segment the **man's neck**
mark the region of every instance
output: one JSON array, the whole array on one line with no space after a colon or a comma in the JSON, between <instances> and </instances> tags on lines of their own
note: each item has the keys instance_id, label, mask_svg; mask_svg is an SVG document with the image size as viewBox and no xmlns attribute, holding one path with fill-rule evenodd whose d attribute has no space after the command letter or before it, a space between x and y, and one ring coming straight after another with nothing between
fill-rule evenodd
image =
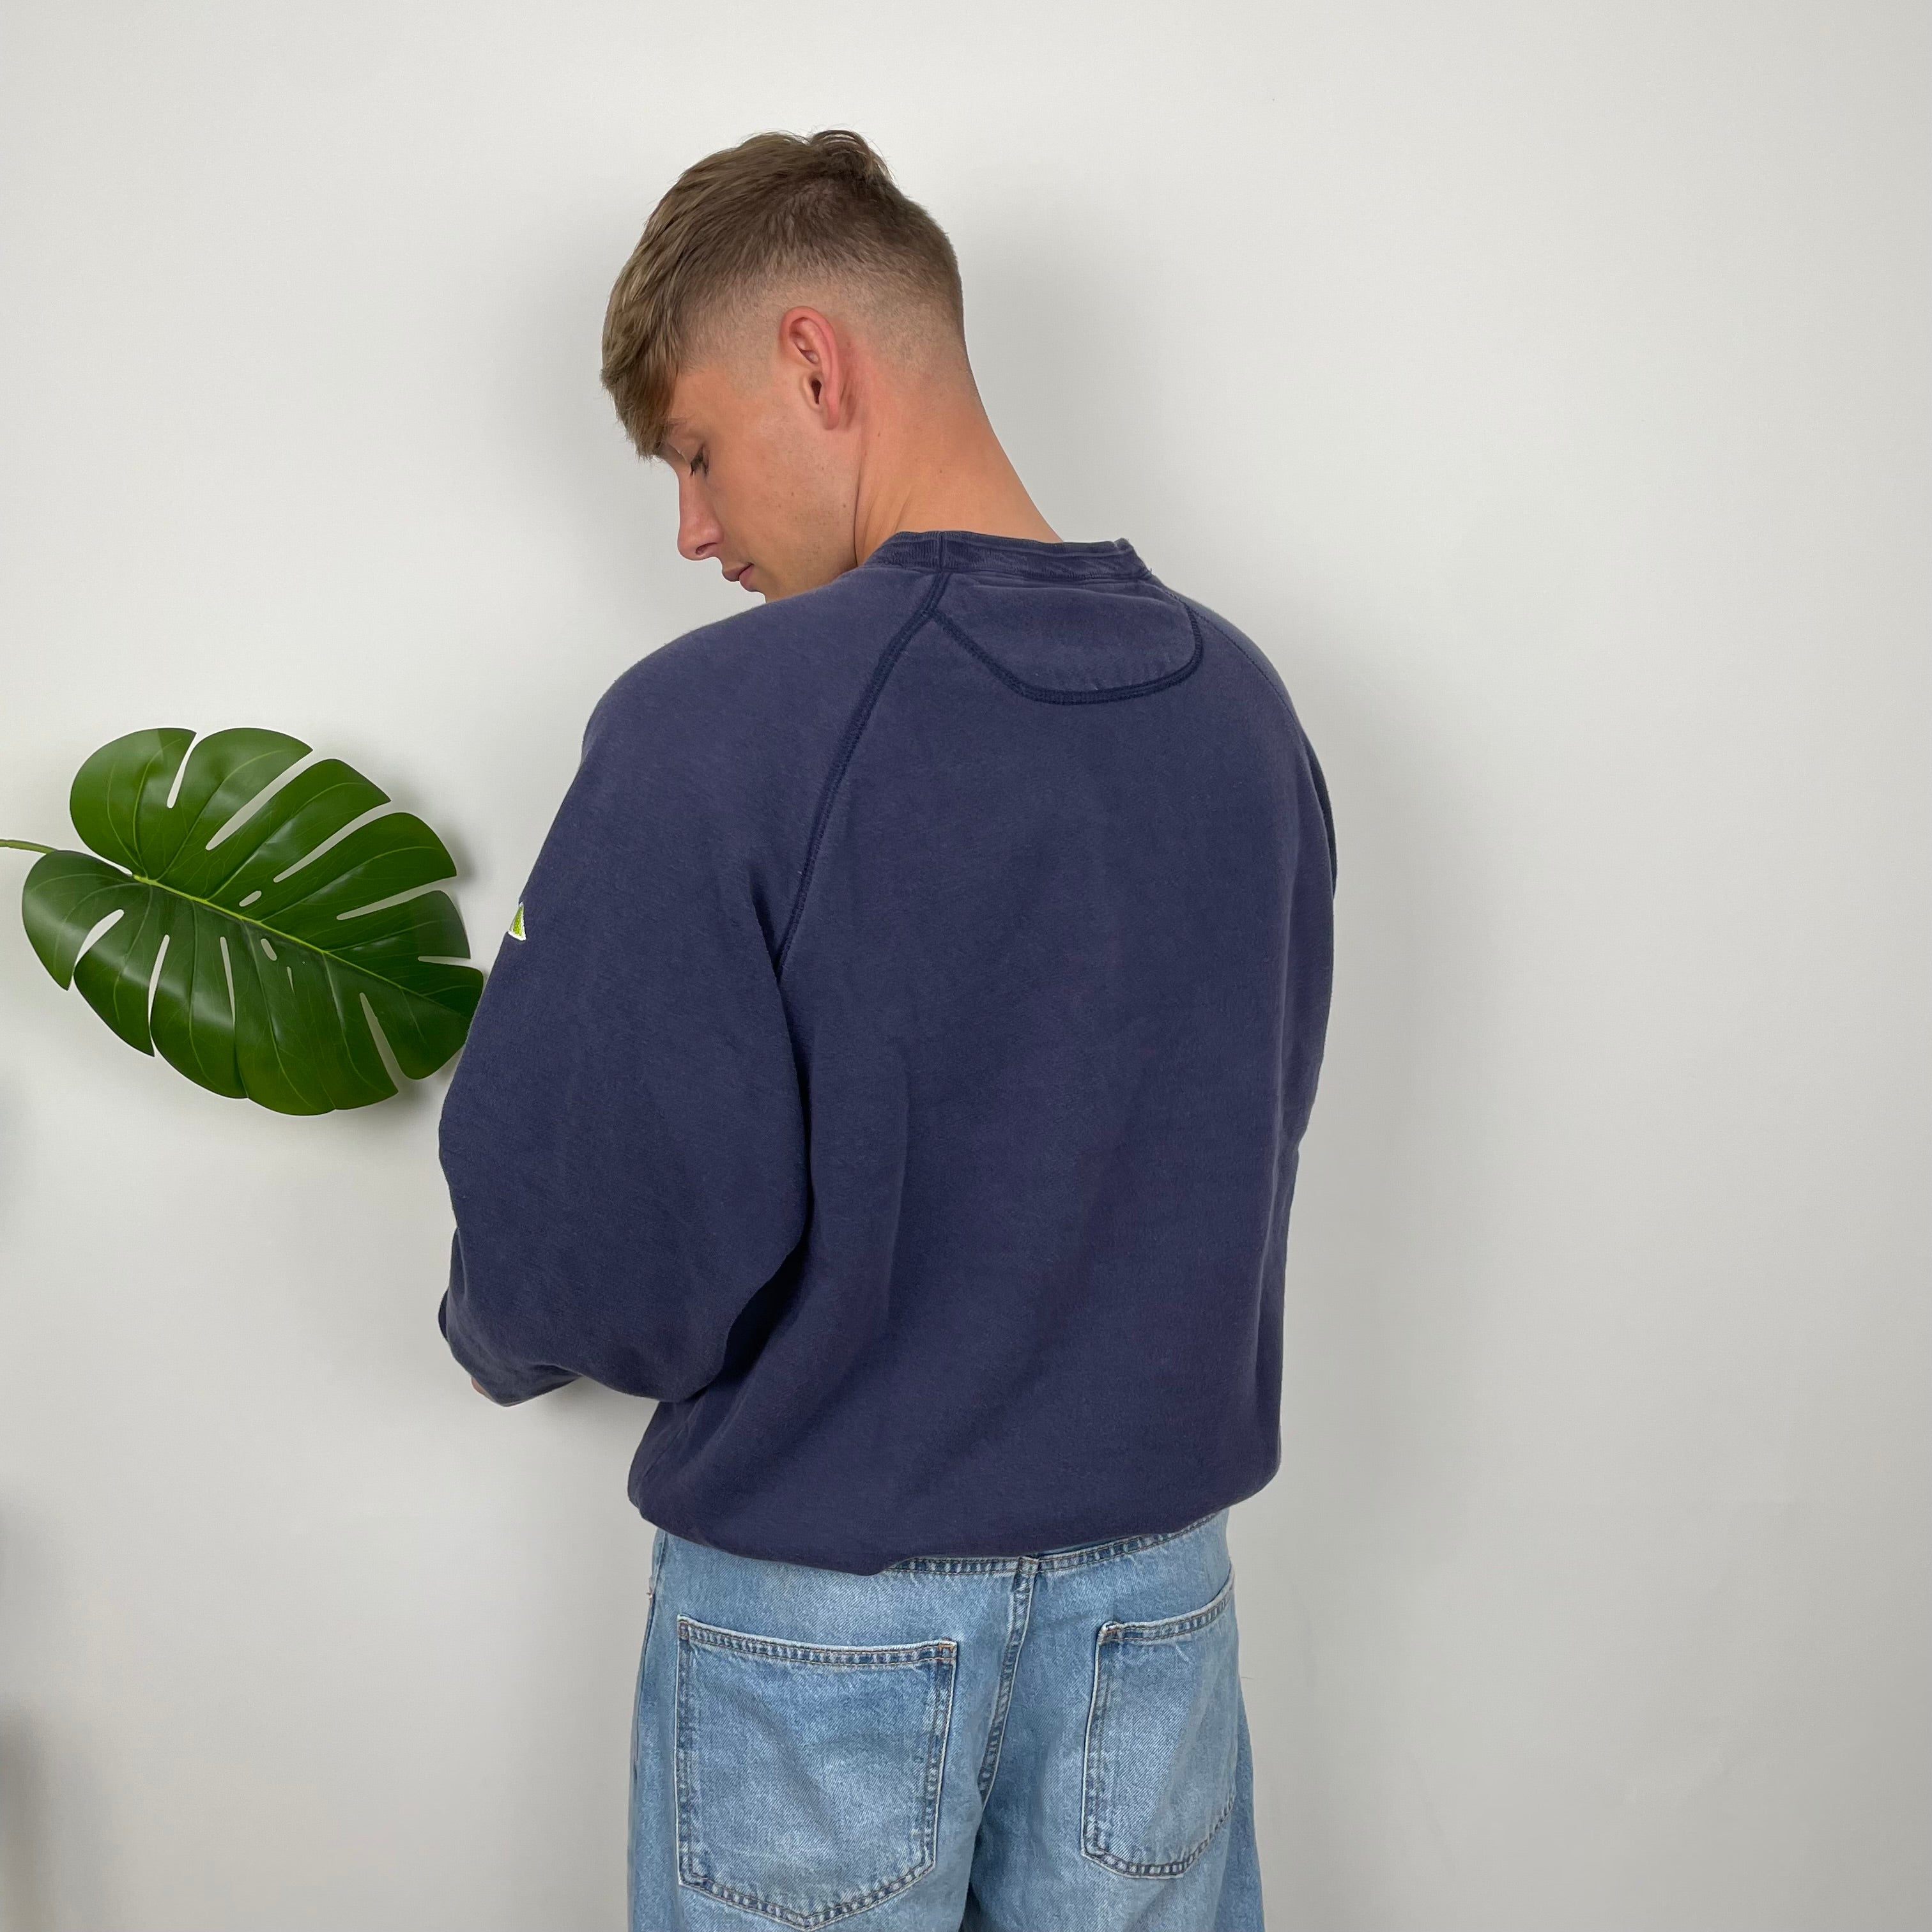
<instances>
[{"instance_id":1,"label":"man's neck","mask_svg":"<svg viewBox=\"0 0 1932 1932\"><path fill-rule=\"evenodd\" d=\"M856 561L862 563L887 537L900 530L957 530L1057 542L1061 541L1034 505L996 436L975 392L910 410L891 409L884 412L892 427L879 433L868 452L854 506L854 538Z\"/></svg>"}]
</instances>

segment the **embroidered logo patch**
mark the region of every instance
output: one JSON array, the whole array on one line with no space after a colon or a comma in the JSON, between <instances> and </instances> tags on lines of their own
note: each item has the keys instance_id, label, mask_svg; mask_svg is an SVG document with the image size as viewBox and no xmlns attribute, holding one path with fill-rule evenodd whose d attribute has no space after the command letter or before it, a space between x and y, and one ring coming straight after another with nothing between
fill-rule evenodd
<instances>
[{"instance_id":1,"label":"embroidered logo patch","mask_svg":"<svg viewBox=\"0 0 1932 1932\"><path fill-rule=\"evenodd\" d=\"M508 934L521 940L526 938L524 922L524 908L522 902L519 900L507 930Z\"/></svg>"}]
</instances>

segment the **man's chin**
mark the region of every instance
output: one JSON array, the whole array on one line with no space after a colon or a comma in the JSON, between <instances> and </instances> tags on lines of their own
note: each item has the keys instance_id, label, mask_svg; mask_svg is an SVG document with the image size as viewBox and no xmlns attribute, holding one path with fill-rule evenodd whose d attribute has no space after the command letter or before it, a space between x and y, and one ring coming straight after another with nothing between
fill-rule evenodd
<instances>
[{"instance_id":1,"label":"man's chin","mask_svg":"<svg viewBox=\"0 0 1932 1932\"><path fill-rule=\"evenodd\" d=\"M844 572L839 568L828 568L815 563L802 567L795 575L782 583L776 580L762 580L756 571L748 571L739 580L742 586L772 602L817 589L836 580ZM854 567L848 563L845 570Z\"/></svg>"}]
</instances>

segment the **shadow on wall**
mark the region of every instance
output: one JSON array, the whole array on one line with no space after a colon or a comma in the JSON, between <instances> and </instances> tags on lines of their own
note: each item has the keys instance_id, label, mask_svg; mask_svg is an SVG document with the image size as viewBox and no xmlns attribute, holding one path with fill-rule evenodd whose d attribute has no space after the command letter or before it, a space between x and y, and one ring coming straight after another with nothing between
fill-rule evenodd
<instances>
[{"instance_id":1,"label":"shadow on wall","mask_svg":"<svg viewBox=\"0 0 1932 1932\"><path fill-rule=\"evenodd\" d=\"M21 1547L8 1520L0 1517L0 1932L48 1932L52 1923L46 1865L46 1777L30 1714L20 1702L17 1687L26 1680L28 1647L22 1612L25 1586ZM0 1108L0 1177L17 1174L19 1133L13 1106Z\"/></svg>"},{"instance_id":2,"label":"shadow on wall","mask_svg":"<svg viewBox=\"0 0 1932 1932\"><path fill-rule=\"evenodd\" d=\"M0 1506L0 1932L56 1932L56 1928L112 1928L122 1922L110 1909L102 1798L78 1753L63 1759L56 1745L52 1713L34 1696L35 1684L48 1681L46 1647L56 1628L55 1567L47 1541L34 1536L16 1511ZM0 1252L5 1252L10 1232L6 1211L18 1198L23 1168L22 1112L17 1094L0 1088Z\"/></svg>"},{"instance_id":3,"label":"shadow on wall","mask_svg":"<svg viewBox=\"0 0 1932 1932\"><path fill-rule=\"evenodd\" d=\"M45 1780L28 1716L16 1707L0 1707L0 1932L48 1932L52 1924L46 1862Z\"/></svg>"},{"instance_id":4,"label":"shadow on wall","mask_svg":"<svg viewBox=\"0 0 1932 1932\"><path fill-rule=\"evenodd\" d=\"M1468 1442L1474 1323L1460 1257L1477 1238L1486 1209L1474 1164L1442 1174L1444 1094L1471 1094L1471 1018L1490 914L1474 832L1457 809L1460 786L1450 756L1400 692L1378 687L1372 668L1391 658L1388 640L1352 638L1349 622L1266 578L1216 538L1201 584L1175 583L1239 625L1276 663L1324 771L1335 811L1338 856L1335 988L1324 1063L1292 1208L1285 1288L1282 1463L1276 1481L1250 1505L1245 1546L1266 1558L1276 1660L1256 1736L1258 1823L1265 1844L1270 1908L1299 1924L1354 1924L1371 1904L1352 1845L1359 1830L1346 1793L1366 1777L1384 1790L1410 1784L1399 1704L1378 1694L1371 1660L1406 1652L1408 1577L1456 1530L1469 1478L1442 1446Z\"/></svg>"},{"instance_id":5,"label":"shadow on wall","mask_svg":"<svg viewBox=\"0 0 1932 1932\"><path fill-rule=\"evenodd\" d=\"M50 1932L54 1922L49 1863L50 1834L44 1756L29 1711L19 1700L17 1686L24 1681L29 1648L22 1613L25 1593L21 1544L8 1522L0 1520L0 1683L7 1688L0 1695L0 1932Z\"/></svg>"},{"instance_id":6,"label":"shadow on wall","mask_svg":"<svg viewBox=\"0 0 1932 1932\"><path fill-rule=\"evenodd\" d=\"M30 1700L35 1654L50 1625L44 1577L30 1562L31 1544L12 1519L0 1518L0 1932L51 1932L68 1927L107 1932L124 1922L112 1908L104 1796L80 1753L60 1746L52 1712Z\"/></svg>"}]
</instances>

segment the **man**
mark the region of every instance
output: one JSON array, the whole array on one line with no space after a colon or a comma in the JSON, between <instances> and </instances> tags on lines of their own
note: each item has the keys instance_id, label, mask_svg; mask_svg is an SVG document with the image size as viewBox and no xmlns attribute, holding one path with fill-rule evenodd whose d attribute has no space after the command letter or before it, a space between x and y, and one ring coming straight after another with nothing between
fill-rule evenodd
<instances>
[{"instance_id":1,"label":"man","mask_svg":"<svg viewBox=\"0 0 1932 1932\"><path fill-rule=\"evenodd\" d=\"M688 169L658 206L610 301L603 375L628 435L678 475L680 547L765 601L667 644L620 676L592 712L578 769L528 880L446 1097L440 1144L457 1217L444 1332L484 1394L514 1404L581 1376L656 1400L628 1489L656 1535L636 1700L630 1864L633 1932L865 1920L871 1932L1252 1932L1262 1922L1226 1515L1276 1470L1286 1222L1328 1012L1334 848L1323 780L1276 671L1234 626L1159 580L1126 541L1060 542L1024 490L988 422L968 365L954 251L856 134L760 135Z\"/></svg>"}]
</instances>

